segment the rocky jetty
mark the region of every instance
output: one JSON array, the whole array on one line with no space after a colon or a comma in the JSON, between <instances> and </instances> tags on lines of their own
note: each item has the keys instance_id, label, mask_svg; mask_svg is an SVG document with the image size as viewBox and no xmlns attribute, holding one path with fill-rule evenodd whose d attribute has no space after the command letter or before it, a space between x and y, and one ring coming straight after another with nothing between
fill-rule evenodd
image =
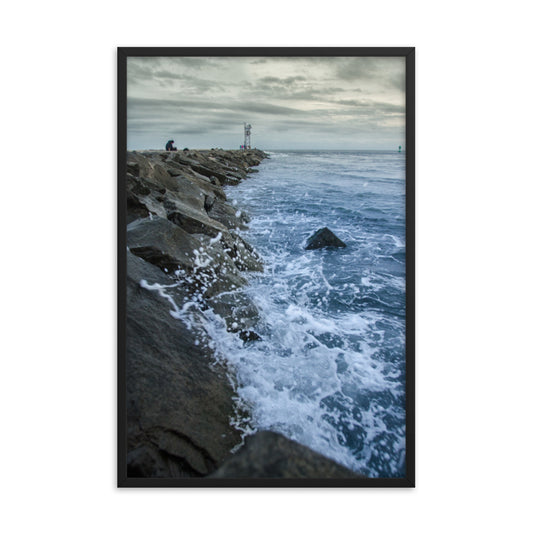
<instances>
[{"instance_id":1,"label":"rocky jetty","mask_svg":"<svg viewBox=\"0 0 533 533\"><path fill-rule=\"evenodd\" d=\"M244 271L262 271L261 259L236 231L246 228L247 215L227 202L223 185L237 185L267 155L260 151L189 151L183 152L144 151L127 153L127 242L126 373L128 431L128 477L177 477L204 476L215 470L241 440L241 436L231 423L236 414L228 369L213 364L213 352L203 331L194 328L194 310L203 311L210 308L225 320L228 330L237 332L245 342L258 339L252 327L257 319L257 309L239 289L245 285ZM185 319L184 307L189 309L188 320Z\"/></svg>"},{"instance_id":2,"label":"rocky jetty","mask_svg":"<svg viewBox=\"0 0 533 533\"><path fill-rule=\"evenodd\" d=\"M293 477L300 474L318 478L342 476L342 468L307 449L280 436L262 435L246 444L237 462L232 452L242 444L242 434L235 426L235 420L246 416L246 412L239 412L232 383L232 371L215 358L212 341L202 327L202 312L214 312L223 320L227 330L239 335L243 342L254 342L260 338L254 329L258 319L258 311L242 289L250 272L262 272L261 258L239 234L249 220L247 214L227 202L225 186L238 185L267 155L260 151L187 150L178 152L148 151L129 152L127 156L127 181L126 373L127 429L127 478L163 478L204 477L216 472L218 477L249 476ZM278 467L274 469L267 461L271 445L275 449ZM257 461L256 469L245 464Z\"/></svg>"}]
</instances>

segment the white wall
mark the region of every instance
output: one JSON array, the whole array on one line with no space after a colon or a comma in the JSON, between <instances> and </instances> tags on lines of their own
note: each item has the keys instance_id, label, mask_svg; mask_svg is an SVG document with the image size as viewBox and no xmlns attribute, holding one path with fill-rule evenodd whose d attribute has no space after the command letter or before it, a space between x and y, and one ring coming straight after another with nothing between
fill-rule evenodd
<instances>
[{"instance_id":1,"label":"white wall","mask_svg":"<svg viewBox=\"0 0 533 533\"><path fill-rule=\"evenodd\" d=\"M4 531L165 531L169 530L332 531L525 531L530 528L531 426L531 279L532 107L530 18L523 2L417 2L399 1L292 3L275 0L268 3L234 2L36 2L31 0L2 7L1 165L2 322L1 393L2 523ZM417 46L417 488L408 490L333 489L115 490L115 320L116 46L178 46L182 45L260 45Z\"/></svg>"}]
</instances>

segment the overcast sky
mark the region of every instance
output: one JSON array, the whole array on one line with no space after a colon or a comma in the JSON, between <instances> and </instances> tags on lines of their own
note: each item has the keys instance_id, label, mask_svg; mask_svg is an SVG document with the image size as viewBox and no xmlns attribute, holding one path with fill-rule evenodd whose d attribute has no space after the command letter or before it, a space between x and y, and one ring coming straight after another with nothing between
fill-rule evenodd
<instances>
[{"instance_id":1,"label":"overcast sky","mask_svg":"<svg viewBox=\"0 0 533 533\"><path fill-rule=\"evenodd\" d=\"M396 149L405 142L405 59L369 57L350 58L334 57L266 58L226 57L129 57L127 74L128 84L128 149L163 148L167 140L174 139L176 148L203 148L220 147L233 150L243 144L243 125L245 121L252 125L251 146L263 149Z\"/></svg>"}]
</instances>

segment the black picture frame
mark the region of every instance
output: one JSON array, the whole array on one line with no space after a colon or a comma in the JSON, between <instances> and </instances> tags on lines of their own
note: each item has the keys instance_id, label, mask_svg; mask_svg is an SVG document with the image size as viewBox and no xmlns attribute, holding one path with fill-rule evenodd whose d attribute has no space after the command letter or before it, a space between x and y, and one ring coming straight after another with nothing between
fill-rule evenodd
<instances>
[{"instance_id":1,"label":"black picture frame","mask_svg":"<svg viewBox=\"0 0 533 533\"><path fill-rule=\"evenodd\" d=\"M276 48L264 47L209 47L201 48L119 47L117 51L118 71L117 130L118 134L117 169L118 176L117 183L117 271L118 277L117 288L118 394L117 473L117 487L415 487L415 481L415 47L340 48L336 47ZM150 478L128 477L126 460L127 452L126 354L126 226L127 200L126 196L127 150L127 58L132 57L156 57L160 56L207 57L255 57L290 57L294 56L323 57L404 57L406 73L405 109L406 117L406 174L405 179L406 207L406 341L405 345L406 365L406 472L405 478L329 479L297 479L263 478L218 479L201 477L181 478Z\"/></svg>"}]
</instances>

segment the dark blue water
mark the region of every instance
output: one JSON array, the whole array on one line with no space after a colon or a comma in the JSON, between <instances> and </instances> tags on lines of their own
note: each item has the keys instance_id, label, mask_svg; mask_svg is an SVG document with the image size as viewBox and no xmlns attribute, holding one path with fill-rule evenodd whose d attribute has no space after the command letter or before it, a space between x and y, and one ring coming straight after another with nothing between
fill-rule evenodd
<instances>
[{"instance_id":1,"label":"dark blue water","mask_svg":"<svg viewBox=\"0 0 533 533\"><path fill-rule=\"evenodd\" d=\"M262 312L257 330L263 340L252 344L234 343L221 348L237 373L237 390L240 400L252 411L251 419L244 424L249 430L273 429L371 477L402 477L405 472L405 156L394 152L275 152L259 166L259 172L238 186L226 190L231 200L251 215L250 229L242 234L259 251L265 262L265 273L251 277L247 291ZM348 245L345 249L304 250L305 241L315 231L326 225Z\"/></svg>"}]
</instances>

